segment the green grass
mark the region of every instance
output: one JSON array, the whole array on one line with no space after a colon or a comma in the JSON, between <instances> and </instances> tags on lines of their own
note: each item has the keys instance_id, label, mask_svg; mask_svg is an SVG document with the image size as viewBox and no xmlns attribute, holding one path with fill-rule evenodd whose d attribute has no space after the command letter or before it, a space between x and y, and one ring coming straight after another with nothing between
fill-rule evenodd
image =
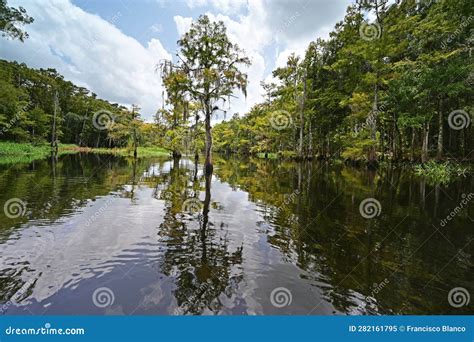
<instances>
[{"instance_id":1,"label":"green grass","mask_svg":"<svg viewBox=\"0 0 474 342\"><path fill-rule=\"evenodd\" d=\"M29 163L35 160L43 159L51 155L51 148L49 144L34 145L30 143L2 142L0 140L0 164L27 163ZM66 144L59 144L59 148L58 151L60 155L70 153L76 153L72 151L75 146L76 145Z\"/></svg>"},{"instance_id":2,"label":"green grass","mask_svg":"<svg viewBox=\"0 0 474 342\"><path fill-rule=\"evenodd\" d=\"M0 164L29 163L35 160L43 159L51 155L51 147L47 144L35 145L28 143L4 142L0 142ZM133 156L133 150L125 148L116 148L112 149L104 148L85 148L72 144L59 144L59 155L79 153L80 152L86 153L105 154L127 157ZM138 157L158 157L169 156L169 151L163 148L157 147L138 147Z\"/></svg>"},{"instance_id":3,"label":"green grass","mask_svg":"<svg viewBox=\"0 0 474 342\"><path fill-rule=\"evenodd\" d=\"M26 155L35 156L44 156L50 152L50 147L47 145L42 145L36 146L31 144L25 143L4 142L0 142L0 155L3 156Z\"/></svg>"},{"instance_id":4,"label":"green grass","mask_svg":"<svg viewBox=\"0 0 474 342\"><path fill-rule=\"evenodd\" d=\"M73 151L97 154L106 154L126 157L133 156L133 149L125 148L111 148L113 149L105 148L82 148L76 147L72 149ZM163 148L157 147L138 147L138 157L160 157L167 156L171 155L169 151Z\"/></svg>"}]
</instances>

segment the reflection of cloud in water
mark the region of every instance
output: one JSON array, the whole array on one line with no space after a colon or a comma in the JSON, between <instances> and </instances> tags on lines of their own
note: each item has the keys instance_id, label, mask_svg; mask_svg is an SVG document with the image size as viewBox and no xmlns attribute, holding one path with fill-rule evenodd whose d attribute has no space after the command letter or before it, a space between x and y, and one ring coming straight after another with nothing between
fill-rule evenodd
<instances>
[{"instance_id":1,"label":"reflection of cloud in water","mask_svg":"<svg viewBox=\"0 0 474 342\"><path fill-rule=\"evenodd\" d=\"M134 203L124 193L133 191L131 184L120 185L120 191L88 201L85 207L71 211L68 215L47 226L40 220L32 220L18 230L4 243L0 245L0 270L13 269L11 276L25 282L35 276L31 292L21 305L29 305L33 302L38 302L45 307L56 306L56 295L64 289L69 295L61 300L62 305L75 305L80 298L90 301L91 288L106 284L115 290L117 302L99 313L106 314L135 314L152 313L173 314L188 296L186 288L199 289L203 282L211 280L213 284L194 297L198 303L184 313L216 314L305 314L317 305L316 314L337 314L330 300L329 287L322 274L305 271L298 265L300 256L295 240L288 236L276 237L278 227L266 217L262 205L251 202L249 193L229 185L214 174L211 189L211 203L206 232L202 234L203 214L197 220L180 212L181 205L195 190L200 201L204 199L202 168L198 168L197 189L193 189L194 163L183 158L179 163L180 173L172 175L174 161L167 161L144 168L144 173L135 178L140 180L134 190ZM279 286L288 288L293 294L293 304L283 309L274 308L270 302L270 291ZM367 312L357 292L349 292L353 302L349 309L350 313ZM90 313L86 303L79 313ZM287 243L287 250L283 250L280 243ZM158 191L167 195L162 197L156 195ZM136 277L134 271L144 273Z\"/></svg>"},{"instance_id":2,"label":"reflection of cloud in water","mask_svg":"<svg viewBox=\"0 0 474 342\"><path fill-rule=\"evenodd\" d=\"M151 198L151 188L141 191L139 206L130 207L130 201L126 199L116 198L110 203L107 209L92 222L87 220L106 202L108 198L100 198L92 202L68 222L56 224L47 230L42 227L31 227L18 231L18 236L8 244L0 245L1 253L0 266L3 270L10 265L29 264L25 269L34 270L34 274L41 274L30 297L40 302L57 292L61 287L73 287L84 279L100 277L110 271L116 266L139 260L146 256L150 263L160 255L159 250L151 240L150 232L155 228L151 223L161 222L162 204ZM49 244L46 251L38 258L30 258L34 252L35 240L32 236L38 235L40 240L44 233L45 237L54 233L54 242ZM25 282L32 272L24 272L21 276Z\"/></svg>"}]
</instances>

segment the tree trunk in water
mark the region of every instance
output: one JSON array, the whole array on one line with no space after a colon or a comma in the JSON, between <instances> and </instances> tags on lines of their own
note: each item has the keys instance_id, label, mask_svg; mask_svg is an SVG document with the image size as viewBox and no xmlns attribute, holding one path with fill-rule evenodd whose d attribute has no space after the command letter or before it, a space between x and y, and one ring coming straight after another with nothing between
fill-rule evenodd
<instances>
[{"instance_id":1,"label":"tree trunk in water","mask_svg":"<svg viewBox=\"0 0 474 342\"><path fill-rule=\"evenodd\" d=\"M443 125L442 106L442 102L440 99L439 103L438 116L439 129L438 134L437 153L437 158L438 160L442 159L443 153Z\"/></svg>"},{"instance_id":2,"label":"tree trunk in water","mask_svg":"<svg viewBox=\"0 0 474 342\"><path fill-rule=\"evenodd\" d=\"M422 163L426 163L428 159L428 154L429 134L429 123L425 123L423 126L423 136L422 153L421 155Z\"/></svg>"},{"instance_id":3,"label":"tree trunk in water","mask_svg":"<svg viewBox=\"0 0 474 342\"><path fill-rule=\"evenodd\" d=\"M133 153L135 160L137 157L137 134L135 124L135 117L136 119L135 111L137 107L134 106L132 112L132 116L133 134L133 143L134 153Z\"/></svg>"},{"instance_id":4,"label":"tree trunk in water","mask_svg":"<svg viewBox=\"0 0 474 342\"><path fill-rule=\"evenodd\" d=\"M206 108L205 129L206 133L205 152L205 173L208 174L212 174L213 169L212 158L212 142L211 121L211 113L208 106L208 108Z\"/></svg>"},{"instance_id":5,"label":"tree trunk in water","mask_svg":"<svg viewBox=\"0 0 474 342\"><path fill-rule=\"evenodd\" d=\"M198 177L197 178L198 174L198 168L199 156L196 152L194 160L194 181L197 181Z\"/></svg>"},{"instance_id":6,"label":"tree trunk in water","mask_svg":"<svg viewBox=\"0 0 474 342\"><path fill-rule=\"evenodd\" d=\"M205 174L205 197L203 205L202 218L202 226L200 227L201 232L202 254L202 258L205 259L207 258L206 253L207 255L206 242L207 232L207 228L209 221L209 216L211 196L211 187L212 173L212 169L209 173Z\"/></svg>"},{"instance_id":7,"label":"tree trunk in water","mask_svg":"<svg viewBox=\"0 0 474 342\"><path fill-rule=\"evenodd\" d=\"M305 73L303 81L304 81L304 89L300 105L300 127L299 138L298 157L303 160L303 146L304 126L304 109L305 105L306 89L306 67L305 69Z\"/></svg>"},{"instance_id":8,"label":"tree trunk in water","mask_svg":"<svg viewBox=\"0 0 474 342\"><path fill-rule=\"evenodd\" d=\"M173 158L175 159L179 159L181 158L181 154L180 151L176 150L173 150L172 155Z\"/></svg>"}]
</instances>

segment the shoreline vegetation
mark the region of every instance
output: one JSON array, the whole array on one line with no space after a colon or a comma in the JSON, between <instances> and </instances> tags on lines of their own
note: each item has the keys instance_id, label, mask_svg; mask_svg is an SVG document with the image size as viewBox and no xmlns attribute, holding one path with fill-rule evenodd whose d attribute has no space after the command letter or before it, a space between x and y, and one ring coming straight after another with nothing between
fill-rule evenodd
<instances>
[{"instance_id":1,"label":"shoreline vegetation","mask_svg":"<svg viewBox=\"0 0 474 342\"><path fill-rule=\"evenodd\" d=\"M57 153L47 144L40 144L36 145L29 143L5 142L0 141L0 164L27 163L37 160L44 159ZM82 147L72 144L58 144L57 155L80 153L103 154L125 157L133 157L133 149L127 148L100 148ZM170 156L170 151L159 147L137 147L137 158L154 157L166 157Z\"/></svg>"},{"instance_id":2,"label":"shoreline vegetation","mask_svg":"<svg viewBox=\"0 0 474 342\"><path fill-rule=\"evenodd\" d=\"M426 178L429 183L436 184L448 184L459 177L464 177L473 172L472 162L468 161L463 163L456 161L439 161L431 160L427 163L423 163L407 161L403 162L394 160L387 160L380 163L378 167L383 168L394 166L399 167L408 168L417 176ZM44 159L56 153L46 144L35 145L28 143L4 142L0 142L0 165L19 163L28 163L38 160ZM108 155L134 158L133 149L129 148L100 148L82 147L72 144L59 144L57 155L81 153L89 154ZM147 158L160 157L173 158L172 151L166 149L161 147L137 147L137 158ZM260 159L288 161L298 162L291 156L287 156L277 153L257 153L245 155L248 157L254 157ZM359 168L365 165L340 158L332 158L319 161L345 164L352 167ZM316 160L318 158L308 158L306 161ZM189 154L190 158L195 157Z\"/></svg>"}]
</instances>

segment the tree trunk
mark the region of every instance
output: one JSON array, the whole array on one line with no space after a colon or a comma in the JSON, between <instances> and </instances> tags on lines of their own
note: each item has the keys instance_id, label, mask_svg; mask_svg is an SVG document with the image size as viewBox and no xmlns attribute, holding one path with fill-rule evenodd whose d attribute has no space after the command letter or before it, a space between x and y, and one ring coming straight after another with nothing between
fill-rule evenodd
<instances>
[{"instance_id":1,"label":"tree trunk","mask_svg":"<svg viewBox=\"0 0 474 342\"><path fill-rule=\"evenodd\" d=\"M443 125L442 106L442 101L440 98L439 102L438 117L439 130L438 133L437 152L437 158L438 160L442 159L443 153Z\"/></svg>"},{"instance_id":2,"label":"tree trunk","mask_svg":"<svg viewBox=\"0 0 474 342\"><path fill-rule=\"evenodd\" d=\"M205 170L206 174L212 174L213 169L212 158L212 142L211 121L211 113L210 106L206 106L205 128L206 133L205 150Z\"/></svg>"},{"instance_id":3,"label":"tree trunk","mask_svg":"<svg viewBox=\"0 0 474 342\"><path fill-rule=\"evenodd\" d=\"M136 112L134 111L138 110L138 107L134 105L132 105L132 120L133 138L133 144L134 154L133 152L134 158L137 158L137 135L135 123L136 116Z\"/></svg>"},{"instance_id":4,"label":"tree trunk","mask_svg":"<svg viewBox=\"0 0 474 342\"><path fill-rule=\"evenodd\" d=\"M58 149L56 133L56 119L57 115L58 99L58 93L56 90L54 100L53 122L52 124L51 141L51 148L55 150L56 152Z\"/></svg>"},{"instance_id":5,"label":"tree trunk","mask_svg":"<svg viewBox=\"0 0 474 342\"><path fill-rule=\"evenodd\" d=\"M429 122L423 125L423 138L422 149L421 160L422 158L422 163L426 163L428 160L428 152L429 136L429 132L430 126Z\"/></svg>"},{"instance_id":6,"label":"tree trunk","mask_svg":"<svg viewBox=\"0 0 474 342\"><path fill-rule=\"evenodd\" d=\"M305 74L303 79L304 85L303 84L304 89L300 105L300 125L299 140L298 157L303 160L303 146L304 126L304 109L305 105L306 89L307 91L306 84L306 77L307 79L306 72L306 68L305 70Z\"/></svg>"},{"instance_id":7,"label":"tree trunk","mask_svg":"<svg viewBox=\"0 0 474 342\"><path fill-rule=\"evenodd\" d=\"M374 86L374 96L373 109L371 114L368 114L373 116L371 121L370 119L371 131L371 138L373 142L372 146L370 146L368 154L368 163L370 167L375 166L377 162L376 159L376 118L378 111L378 85L377 82ZM377 81L378 79L378 73L377 75Z\"/></svg>"},{"instance_id":8,"label":"tree trunk","mask_svg":"<svg viewBox=\"0 0 474 342\"><path fill-rule=\"evenodd\" d=\"M414 161L415 157L415 138L416 134L415 132L415 128L412 128L411 146L411 153L410 160L413 161Z\"/></svg>"}]
</instances>

